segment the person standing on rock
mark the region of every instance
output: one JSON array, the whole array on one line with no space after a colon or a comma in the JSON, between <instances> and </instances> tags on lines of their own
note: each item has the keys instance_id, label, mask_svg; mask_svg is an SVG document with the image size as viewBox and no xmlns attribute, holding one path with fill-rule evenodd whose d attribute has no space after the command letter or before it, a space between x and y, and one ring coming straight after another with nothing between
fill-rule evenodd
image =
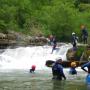
<instances>
[{"instance_id":1,"label":"person standing on rock","mask_svg":"<svg viewBox=\"0 0 90 90\"><path fill-rule=\"evenodd\" d=\"M82 24L81 28L81 32L82 40L84 44L87 44L88 34L87 30L84 24L83 26Z\"/></svg>"},{"instance_id":2,"label":"person standing on rock","mask_svg":"<svg viewBox=\"0 0 90 90\"><path fill-rule=\"evenodd\" d=\"M75 33L73 31L72 35L71 42L73 46L73 50L76 50L77 48L77 43L78 39Z\"/></svg>"}]
</instances>

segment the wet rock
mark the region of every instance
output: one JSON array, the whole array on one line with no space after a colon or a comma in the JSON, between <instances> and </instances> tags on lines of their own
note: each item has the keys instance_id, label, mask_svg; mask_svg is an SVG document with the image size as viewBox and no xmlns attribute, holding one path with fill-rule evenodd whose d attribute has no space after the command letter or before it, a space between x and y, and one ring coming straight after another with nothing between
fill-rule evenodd
<instances>
[{"instance_id":1,"label":"wet rock","mask_svg":"<svg viewBox=\"0 0 90 90\"><path fill-rule=\"evenodd\" d=\"M70 60L75 60L75 57L76 51L73 51L72 47L71 49L69 49L66 55L67 56L67 60L72 61Z\"/></svg>"},{"instance_id":2,"label":"wet rock","mask_svg":"<svg viewBox=\"0 0 90 90\"><path fill-rule=\"evenodd\" d=\"M90 45L86 46L86 47L82 55L80 60L83 61L88 61L89 60L90 52Z\"/></svg>"},{"instance_id":3,"label":"wet rock","mask_svg":"<svg viewBox=\"0 0 90 90\"><path fill-rule=\"evenodd\" d=\"M80 61L81 59L81 57L83 53L85 50L85 46L79 46L78 45L77 50L74 51L73 49L69 49L66 55L68 60L71 61L71 60Z\"/></svg>"},{"instance_id":4,"label":"wet rock","mask_svg":"<svg viewBox=\"0 0 90 90\"><path fill-rule=\"evenodd\" d=\"M37 36L31 36L25 35L21 33L19 33L12 31L10 33L10 31L6 34L0 33L0 48L6 47L12 45L13 46L18 45L16 46L21 46L34 45L43 45L47 43L47 39L45 37L41 36L35 37Z\"/></svg>"}]
</instances>

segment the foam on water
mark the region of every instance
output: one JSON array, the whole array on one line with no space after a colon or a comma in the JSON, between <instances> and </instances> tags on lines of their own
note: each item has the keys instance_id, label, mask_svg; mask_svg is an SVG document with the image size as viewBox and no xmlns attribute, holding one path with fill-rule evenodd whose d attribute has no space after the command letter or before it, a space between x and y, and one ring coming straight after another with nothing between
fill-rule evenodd
<instances>
[{"instance_id":1,"label":"foam on water","mask_svg":"<svg viewBox=\"0 0 90 90\"><path fill-rule=\"evenodd\" d=\"M37 70L48 69L45 65L46 60L54 60L58 57L62 57L63 60L67 60L66 57L67 50L72 47L72 45L66 44L64 45L59 47L52 53L54 54L51 54L52 48L52 46L43 46L27 47L21 47L14 49L6 49L5 52L1 53L0 56L0 69L30 69L31 65L34 65L32 64L36 65L36 68Z\"/></svg>"}]
</instances>

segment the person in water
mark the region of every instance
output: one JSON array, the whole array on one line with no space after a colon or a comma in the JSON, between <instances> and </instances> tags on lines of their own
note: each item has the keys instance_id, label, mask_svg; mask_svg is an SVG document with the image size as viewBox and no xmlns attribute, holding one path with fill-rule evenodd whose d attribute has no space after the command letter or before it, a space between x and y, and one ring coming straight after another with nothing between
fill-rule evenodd
<instances>
[{"instance_id":1,"label":"person in water","mask_svg":"<svg viewBox=\"0 0 90 90\"><path fill-rule=\"evenodd\" d=\"M88 74L86 78L86 83L89 84L90 84L90 60L89 62L81 66L81 69L88 73ZM87 70L86 68L87 66Z\"/></svg>"},{"instance_id":2,"label":"person in water","mask_svg":"<svg viewBox=\"0 0 90 90\"><path fill-rule=\"evenodd\" d=\"M63 71L62 60L61 58L58 58L54 64L53 63L52 70L53 78L52 79L58 80L62 80L63 77L66 81L66 79L65 75Z\"/></svg>"},{"instance_id":3,"label":"person in water","mask_svg":"<svg viewBox=\"0 0 90 90\"><path fill-rule=\"evenodd\" d=\"M76 50L77 46L77 44L78 38L74 32L73 31L71 40L73 47L73 49Z\"/></svg>"},{"instance_id":4,"label":"person in water","mask_svg":"<svg viewBox=\"0 0 90 90\"><path fill-rule=\"evenodd\" d=\"M72 63L71 61L71 65L69 73L73 75L76 74L77 74L77 72L75 68L76 68L76 62L73 61Z\"/></svg>"},{"instance_id":5,"label":"person in water","mask_svg":"<svg viewBox=\"0 0 90 90\"><path fill-rule=\"evenodd\" d=\"M30 70L30 73L34 72L36 68L35 64L34 66L33 64Z\"/></svg>"}]
</instances>

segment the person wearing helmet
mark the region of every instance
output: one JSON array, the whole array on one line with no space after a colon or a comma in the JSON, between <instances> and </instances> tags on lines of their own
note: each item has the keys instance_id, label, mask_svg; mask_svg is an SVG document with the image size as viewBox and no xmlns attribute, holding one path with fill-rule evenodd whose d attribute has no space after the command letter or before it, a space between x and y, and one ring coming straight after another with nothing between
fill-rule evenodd
<instances>
[{"instance_id":1,"label":"person wearing helmet","mask_svg":"<svg viewBox=\"0 0 90 90\"><path fill-rule=\"evenodd\" d=\"M77 44L76 46L78 39L79 38L77 38L75 33L73 31L71 40L73 47L73 49L76 49L77 48Z\"/></svg>"},{"instance_id":2,"label":"person wearing helmet","mask_svg":"<svg viewBox=\"0 0 90 90\"><path fill-rule=\"evenodd\" d=\"M55 49L56 49L57 43L56 37L54 35L53 39L53 43L52 52L51 52L52 54Z\"/></svg>"},{"instance_id":3,"label":"person wearing helmet","mask_svg":"<svg viewBox=\"0 0 90 90\"><path fill-rule=\"evenodd\" d=\"M63 71L62 60L60 57L59 60L58 58L54 64L53 63L52 70L53 78L52 79L58 80L62 80L63 77L66 81L66 79L65 75Z\"/></svg>"},{"instance_id":4,"label":"person wearing helmet","mask_svg":"<svg viewBox=\"0 0 90 90\"><path fill-rule=\"evenodd\" d=\"M76 74L77 74L77 72L75 68L76 68L76 62L73 61L72 63L71 61L71 65L69 73L73 75Z\"/></svg>"},{"instance_id":5,"label":"person wearing helmet","mask_svg":"<svg viewBox=\"0 0 90 90\"><path fill-rule=\"evenodd\" d=\"M32 65L30 71L30 73L34 72L36 68L36 66L34 65Z\"/></svg>"}]
</instances>

